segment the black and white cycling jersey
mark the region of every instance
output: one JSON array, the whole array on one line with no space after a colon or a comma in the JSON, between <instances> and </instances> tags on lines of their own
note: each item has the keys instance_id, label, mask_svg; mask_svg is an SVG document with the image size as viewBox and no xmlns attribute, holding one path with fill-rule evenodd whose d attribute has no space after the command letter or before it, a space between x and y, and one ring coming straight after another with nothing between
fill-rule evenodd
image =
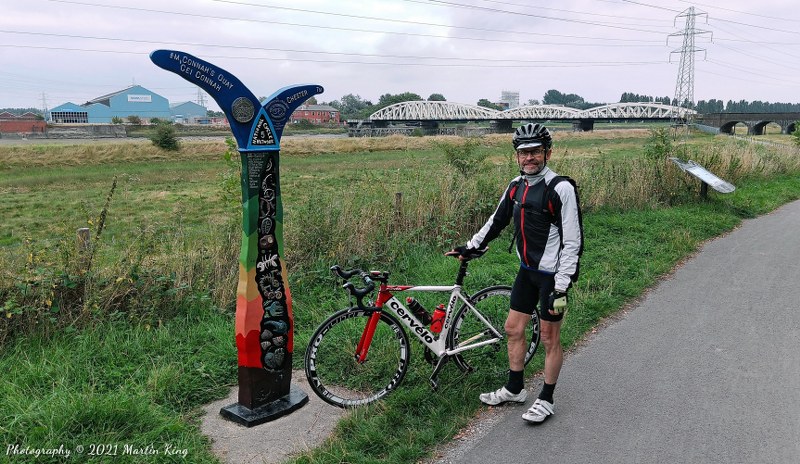
<instances>
[{"instance_id":1,"label":"black and white cycling jersey","mask_svg":"<svg viewBox=\"0 0 800 464\"><path fill-rule=\"evenodd\" d=\"M516 248L522 267L555 275L555 288L559 290L567 290L578 273L579 259L582 248L581 218L575 190L571 182L559 181L565 179L546 167L536 176L521 175L511 182L501 198L498 207L481 229L477 232L467 244L468 248L483 249L506 227L513 217L516 232Z\"/></svg>"}]
</instances>

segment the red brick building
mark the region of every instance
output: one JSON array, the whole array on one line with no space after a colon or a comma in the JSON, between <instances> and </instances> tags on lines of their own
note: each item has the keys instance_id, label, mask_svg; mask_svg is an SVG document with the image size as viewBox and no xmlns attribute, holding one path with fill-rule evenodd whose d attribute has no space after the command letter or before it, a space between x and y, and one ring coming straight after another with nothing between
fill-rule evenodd
<instances>
[{"instance_id":1,"label":"red brick building","mask_svg":"<svg viewBox=\"0 0 800 464\"><path fill-rule=\"evenodd\" d=\"M46 122L35 114L29 112L19 116L13 114L8 112L0 113L0 133L22 133L26 134L33 133L42 133L46 131Z\"/></svg>"},{"instance_id":2,"label":"red brick building","mask_svg":"<svg viewBox=\"0 0 800 464\"><path fill-rule=\"evenodd\" d=\"M293 112L290 119L292 123L296 123L302 120L305 120L315 124L341 124L339 110L327 105L302 105Z\"/></svg>"}]
</instances>

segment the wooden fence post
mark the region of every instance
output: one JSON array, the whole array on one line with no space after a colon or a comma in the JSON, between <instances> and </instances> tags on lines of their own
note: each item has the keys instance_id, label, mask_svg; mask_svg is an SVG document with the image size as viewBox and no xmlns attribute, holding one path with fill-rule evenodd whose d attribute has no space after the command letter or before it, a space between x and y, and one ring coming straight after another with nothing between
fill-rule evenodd
<instances>
[{"instance_id":1,"label":"wooden fence post","mask_svg":"<svg viewBox=\"0 0 800 464\"><path fill-rule=\"evenodd\" d=\"M80 269L84 272L88 271L92 254L91 246L92 248L90 229L88 228L77 228L76 243L76 249L78 257L78 261L80 264Z\"/></svg>"},{"instance_id":2,"label":"wooden fence post","mask_svg":"<svg viewBox=\"0 0 800 464\"><path fill-rule=\"evenodd\" d=\"M395 212L395 218L399 220L402 216L403 199L403 195L402 192L396 192L395 195L395 204L394 208Z\"/></svg>"}]
</instances>

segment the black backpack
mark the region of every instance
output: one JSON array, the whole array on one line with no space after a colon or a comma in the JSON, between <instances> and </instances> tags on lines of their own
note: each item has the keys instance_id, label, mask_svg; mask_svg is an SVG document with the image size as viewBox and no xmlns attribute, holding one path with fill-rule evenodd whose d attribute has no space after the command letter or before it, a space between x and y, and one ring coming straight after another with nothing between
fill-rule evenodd
<instances>
[{"instance_id":1,"label":"black backpack","mask_svg":"<svg viewBox=\"0 0 800 464\"><path fill-rule=\"evenodd\" d=\"M563 181L569 182L574 188L578 214L579 228L581 240L581 245L577 255L581 257L584 249L584 235L582 219L582 210L581 206L578 186L575 180L568 176L555 176L549 183L545 183L545 188L543 192L542 205L545 205L551 215L550 224L556 224L560 218L557 215L550 196L554 191L556 185ZM511 186L509 194L512 199L518 204L521 200L517 196L520 190L518 187L523 183L523 179L519 179L515 184ZM515 232L512 238L508 252L512 252L519 230L515 228ZM580 271L580 259L577 265L576 271L572 278L572 282L577 281Z\"/></svg>"}]
</instances>

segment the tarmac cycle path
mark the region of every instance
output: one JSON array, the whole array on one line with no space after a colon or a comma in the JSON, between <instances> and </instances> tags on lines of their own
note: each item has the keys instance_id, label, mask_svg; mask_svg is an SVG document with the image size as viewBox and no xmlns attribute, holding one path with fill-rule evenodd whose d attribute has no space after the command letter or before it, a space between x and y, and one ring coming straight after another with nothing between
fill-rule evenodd
<instances>
[{"instance_id":1,"label":"tarmac cycle path","mask_svg":"<svg viewBox=\"0 0 800 464\"><path fill-rule=\"evenodd\" d=\"M542 462L562 463L800 463L800 201L794 201L765 216L743 222L739 228L704 245L699 252L652 289L638 304L593 334L566 357L555 393L555 414L542 425L528 425L520 416L532 404L541 386L541 378L527 385L529 397L524 406L500 406L487 412L488 419L473 427L474 432L442 450L434 462L466 464Z\"/></svg>"}]
</instances>

